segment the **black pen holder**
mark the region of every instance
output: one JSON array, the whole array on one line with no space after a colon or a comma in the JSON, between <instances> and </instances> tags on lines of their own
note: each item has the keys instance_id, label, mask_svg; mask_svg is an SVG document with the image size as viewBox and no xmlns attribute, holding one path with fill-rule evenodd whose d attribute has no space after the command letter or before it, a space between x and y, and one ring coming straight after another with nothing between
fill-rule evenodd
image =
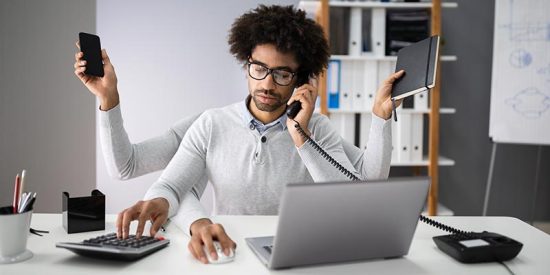
<instances>
[{"instance_id":1,"label":"black pen holder","mask_svg":"<svg viewBox=\"0 0 550 275\"><path fill-rule=\"evenodd\" d=\"M63 221L63 226L68 233L75 233L100 230L105 230L105 195L98 190L93 190L90 197L82 197L70 198L68 192L63 192L62 195L63 211L62 215Z\"/></svg>"}]
</instances>

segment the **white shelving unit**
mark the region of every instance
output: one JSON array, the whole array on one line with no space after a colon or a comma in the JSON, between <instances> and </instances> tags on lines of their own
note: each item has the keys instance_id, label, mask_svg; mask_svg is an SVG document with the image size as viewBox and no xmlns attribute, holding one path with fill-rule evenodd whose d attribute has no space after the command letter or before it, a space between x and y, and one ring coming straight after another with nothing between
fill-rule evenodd
<instances>
[{"instance_id":1,"label":"white shelving unit","mask_svg":"<svg viewBox=\"0 0 550 275\"><path fill-rule=\"evenodd\" d=\"M329 109L329 112L333 114L355 114L359 113L364 114L370 114L373 112L370 110L365 110L357 111L351 110ZM402 109L398 110L398 117L400 113L405 114L427 114L431 111L430 110L426 110L406 109ZM456 113L456 109L452 108L441 108L440 110L440 114L454 114Z\"/></svg>"},{"instance_id":2,"label":"white shelving unit","mask_svg":"<svg viewBox=\"0 0 550 275\"><path fill-rule=\"evenodd\" d=\"M339 7L362 8L368 8L399 9L428 9L432 7L432 3L430 2L406 3L408 2L392 2L358 1L329 1L329 5L332 7ZM450 2L441 3L443 8L457 8L459 4ZM308 0L304 2L309 2Z\"/></svg>"}]
</instances>

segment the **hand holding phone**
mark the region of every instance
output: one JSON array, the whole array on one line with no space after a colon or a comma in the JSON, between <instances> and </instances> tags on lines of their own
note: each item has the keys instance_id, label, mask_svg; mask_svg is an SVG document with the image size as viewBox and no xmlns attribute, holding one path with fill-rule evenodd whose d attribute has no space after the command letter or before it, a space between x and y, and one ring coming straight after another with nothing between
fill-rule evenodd
<instances>
[{"instance_id":1,"label":"hand holding phone","mask_svg":"<svg viewBox=\"0 0 550 275\"><path fill-rule=\"evenodd\" d=\"M305 141L304 137L296 130L295 125L297 122L305 133L309 135L308 125L315 107L317 96L317 84L315 79L310 79L309 83L308 83L296 88L288 103L287 110L287 115L289 119L287 121L287 127L296 146L301 146Z\"/></svg>"},{"instance_id":2,"label":"hand holding phone","mask_svg":"<svg viewBox=\"0 0 550 275\"><path fill-rule=\"evenodd\" d=\"M119 97L117 89L117 78L113 67L105 49L101 50L98 36L80 32L79 36L80 40L76 42L76 47L80 50L75 55L74 71L75 75L79 78L89 91L97 97L100 103L100 109L104 111L111 109L119 104Z\"/></svg>"},{"instance_id":3,"label":"hand holding phone","mask_svg":"<svg viewBox=\"0 0 550 275\"><path fill-rule=\"evenodd\" d=\"M99 36L91 34L81 32L79 35L80 48L83 53L83 59L86 60L86 69L84 73L90 75L101 77L105 76L104 75L103 64L102 60L100 40Z\"/></svg>"}]
</instances>

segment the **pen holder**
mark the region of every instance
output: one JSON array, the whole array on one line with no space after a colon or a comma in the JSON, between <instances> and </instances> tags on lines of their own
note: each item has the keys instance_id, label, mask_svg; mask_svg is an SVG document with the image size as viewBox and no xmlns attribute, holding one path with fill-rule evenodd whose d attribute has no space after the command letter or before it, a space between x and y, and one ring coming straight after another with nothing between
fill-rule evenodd
<instances>
[{"instance_id":1,"label":"pen holder","mask_svg":"<svg viewBox=\"0 0 550 275\"><path fill-rule=\"evenodd\" d=\"M13 214L13 210L12 206L0 207L0 264L7 264L19 262L29 259L33 256L32 252L26 249L27 242L29 231L32 214L32 210L17 214Z\"/></svg>"},{"instance_id":2,"label":"pen holder","mask_svg":"<svg viewBox=\"0 0 550 275\"><path fill-rule=\"evenodd\" d=\"M68 233L75 233L100 230L105 230L105 195L98 190L93 190L90 197L82 197L70 198L68 192L62 192L63 208L62 218L63 220L63 226Z\"/></svg>"}]
</instances>

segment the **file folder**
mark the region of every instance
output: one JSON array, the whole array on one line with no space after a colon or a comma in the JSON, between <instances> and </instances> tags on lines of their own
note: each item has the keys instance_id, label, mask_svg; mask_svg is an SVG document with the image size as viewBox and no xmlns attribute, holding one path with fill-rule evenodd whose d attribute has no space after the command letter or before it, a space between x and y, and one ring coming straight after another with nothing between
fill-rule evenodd
<instances>
[{"instance_id":1,"label":"file folder","mask_svg":"<svg viewBox=\"0 0 550 275\"><path fill-rule=\"evenodd\" d=\"M328 92L328 108L333 109L338 109L340 106L339 102L340 92L340 77L341 77L340 73L341 61L339 60L330 60L328 66L327 82Z\"/></svg>"},{"instance_id":2,"label":"file folder","mask_svg":"<svg viewBox=\"0 0 550 275\"><path fill-rule=\"evenodd\" d=\"M423 155L423 130L424 114L412 114L411 117L411 161L416 162L422 161Z\"/></svg>"}]
</instances>

